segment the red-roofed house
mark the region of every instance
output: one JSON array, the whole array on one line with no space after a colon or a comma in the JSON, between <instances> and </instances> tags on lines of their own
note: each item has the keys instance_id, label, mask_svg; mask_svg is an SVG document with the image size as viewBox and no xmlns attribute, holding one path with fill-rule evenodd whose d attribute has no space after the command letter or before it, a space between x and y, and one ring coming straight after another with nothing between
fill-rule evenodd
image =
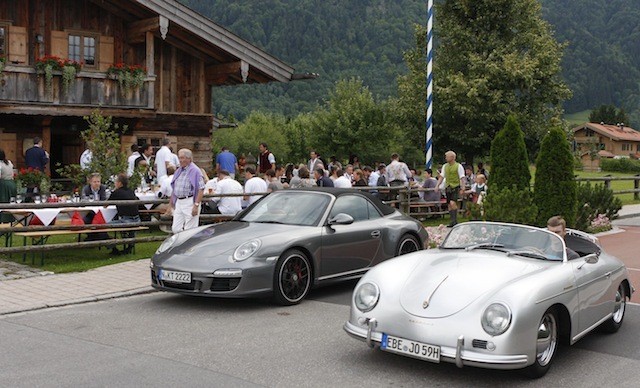
<instances>
[{"instance_id":1,"label":"red-roofed house","mask_svg":"<svg viewBox=\"0 0 640 388\"><path fill-rule=\"evenodd\" d=\"M640 132L628 127L621 125L612 125L593 123L585 123L572 129L574 136L574 150L579 152L584 169L598 169L600 165L600 158L628 157L640 159Z\"/></svg>"}]
</instances>

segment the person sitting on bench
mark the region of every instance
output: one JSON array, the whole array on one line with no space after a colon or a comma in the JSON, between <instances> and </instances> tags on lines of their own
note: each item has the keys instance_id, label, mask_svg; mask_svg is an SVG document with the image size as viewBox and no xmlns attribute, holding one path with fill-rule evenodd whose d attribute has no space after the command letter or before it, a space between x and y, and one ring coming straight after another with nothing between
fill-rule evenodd
<instances>
[{"instance_id":1,"label":"person sitting on bench","mask_svg":"<svg viewBox=\"0 0 640 388\"><path fill-rule=\"evenodd\" d=\"M109 200L119 201L120 200L138 200L138 199L133 190L128 188L128 178L125 174L121 173L117 175L115 182L115 189L110 195ZM108 224L138 223L141 221L139 212L138 205L120 205L116 203L117 213L117 217ZM131 253L134 244L126 244L124 250L120 251L113 245L111 253L115 255ZM135 236L134 232L122 232L122 238L129 238Z\"/></svg>"}]
</instances>

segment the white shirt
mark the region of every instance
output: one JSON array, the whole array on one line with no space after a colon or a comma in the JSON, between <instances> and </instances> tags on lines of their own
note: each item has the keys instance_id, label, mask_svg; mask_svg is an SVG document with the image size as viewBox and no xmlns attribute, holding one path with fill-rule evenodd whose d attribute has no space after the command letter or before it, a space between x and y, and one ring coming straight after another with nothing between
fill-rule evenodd
<instances>
[{"instance_id":1,"label":"white shirt","mask_svg":"<svg viewBox=\"0 0 640 388\"><path fill-rule=\"evenodd\" d=\"M266 182L261 178L255 176L247 181L246 180L244 190L245 194L258 193L263 193L267 192L268 186ZM261 195L251 195L247 201L243 201L245 206L249 206L261 197Z\"/></svg>"},{"instance_id":2,"label":"white shirt","mask_svg":"<svg viewBox=\"0 0 640 388\"><path fill-rule=\"evenodd\" d=\"M370 186L377 186L378 178L379 180L380 175L379 171L376 170L371 173L369 177L368 184Z\"/></svg>"},{"instance_id":3,"label":"white shirt","mask_svg":"<svg viewBox=\"0 0 640 388\"><path fill-rule=\"evenodd\" d=\"M387 175L389 183L395 180L399 180L401 181L408 182L408 179L412 177L412 175L406 164L397 160L393 160L387 167ZM464 176L464 169L463 174Z\"/></svg>"},{"instance_id":4,"label":"white shirt","mask_svg":"<svg viewBox=\"0 0 640 388\"><path fill-rule=\"evenodd\" d=\"M216 176L215 178L211 179L205 183L205 194L210 194L216 191L218 180L218 179Z\"/></svg>"},{"instance_id":5,"label":"white shirt","mask_svg":"<svg viewBox=\"0 0 640 388\"><path fill-rule=\"evenodd\" d=\"M139 156L140 158L140 154L139 152L135 152L133 153L128 158L128 163L127 176L130 177L132 176L134 171L135 165L135 161Z\"/></svg>"},{"instance_id":6,"label":"white shirt","mask_svg":"<svg viewBox=\"0 0 640 388\"><path fill-rule=\"evenodd\" d=\"M165 176L158 180L158 181L160 185L160 192L162 196L171 197L172 193L172 189L171 182L173 178L173 175L165 175Z\"/></svg>"},{"instance_id":7,"label":"white shirt","mask_svg":"<svg viewBox=\"0 0 640 388\"><path fill-rule=\"evenodd\" d=\"M177 154L173 153L171 155L171 161L173 165L177 167L180 166L179 158Z\"/></svg>"},{"instance_id":8,"label":"white shirt","mask_svg":"<svg viewBox=\"0 0 640 388\"><path fill-rule=\"evenodd\" d=\"M170 149L166 146L162 146L156 154L155 159L155 163L158 181L162 177L167 175L166 162L170 162L172 161L171 157L171 153Z\"/></svg>"},{"instance_id":9,"label":"white shirt","mask_svg":"<svg viewBox=\"0 0 640 388\"><path fill-rule=\"evenodd\" d=\"M88 169L92 159L92 153L90 149L86 149L81 155L80 160L80 165L83 170Z\"/></svg>"},{"instance_id":10,"label":"white shirt","mask_svg":"<svg viewBox=\"0 0 640 388\"><path fill-rule=\"evenodd\" d=\"M352 185L350 180L344 175L339 177L334 181L334 187L339 188L352 188Z\"/></svg>"},{"instance_id":11,"label":"white shirt","mask_svg":"<svg viewBox=\"0 0 640 388\"><path fill-rule=\"evenodd\" d=\"M243 198L240 196L235 196L231 197L217 197L213 198L213 202L217 202L220 213L226 215L233 215L242 210L241 202ZM229 177L225 177L224 179L218 181L216 187L216 194L241 194L244 192L241 184L235 180Z\"/></svg>"}]
</instances>

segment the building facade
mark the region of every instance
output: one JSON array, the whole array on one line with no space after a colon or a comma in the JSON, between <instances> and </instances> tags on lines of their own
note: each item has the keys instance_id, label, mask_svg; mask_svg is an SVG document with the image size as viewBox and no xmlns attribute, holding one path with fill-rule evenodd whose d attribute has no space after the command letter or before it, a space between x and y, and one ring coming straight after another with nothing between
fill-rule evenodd
<instances>
[{"instance_id":1,"label":"building facade","mask_svg":"<svg viewBox=\"0 0 640 388\"><path fill-rule=\"evenodd\" d=\"M640 132L623 125L609 125L601 123L585 123L572 129L574 137L574 151L579 153L583 167L588 170L598 170L600 166L600 158L629 158L640 159Z\"/></svg>"},{"instance_id":2,"label":"building facade","mask_svg":"<svg viewBox=\"0 0 640 388\"><path fill-rule=\"evenodd\" d=\"M231 33L203 16L173 0L0 0L0 146L17 167L24 167L24 151L31 146L35 136L41 137L51 156L51 165L77 163L84 147L79 133L88 126L84 118L96 109L128 129L121 137L123 149L128 150L133 143L159 145L163 137L170 137L173 149L188 148L194 150L195 161L206 168L211 166L210 134L215 127L212 105L212 87L248 83L289 82L295 69ZM82 64L75 74L66 67L76 63Z\"/></svg>"}]
</instances>

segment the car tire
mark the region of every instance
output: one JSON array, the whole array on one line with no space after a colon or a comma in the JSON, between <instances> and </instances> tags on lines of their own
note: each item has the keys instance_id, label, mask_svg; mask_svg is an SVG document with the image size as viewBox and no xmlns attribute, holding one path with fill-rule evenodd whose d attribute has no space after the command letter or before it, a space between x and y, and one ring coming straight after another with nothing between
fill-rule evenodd
<instances>
[{"instance_id":1,"label":"car tire","mask_svg":"<svg viewBox=\"0 0 640 388\"><path fill-rule=\"evenodd\" d=\"M412 235L408 234L404 234L399 241L397 245L396 252L395 256L398 256L420 250L420 244L416 238Z\"/></svg>"},{"instance_id":2,"label":"car tire","mask_svg":"<svg viewBox=\"0 0 640 388\"><path fill-rule=\"evenodd\" d=\"M285 306L297 304L306 297L310 289L312 282L312 271L309 258L301 251L296 249L292 249L287 251L281 256L276 265L274 273L273 286L273 298L275 303Z\"/></svg>"},{"instance_id":3,"label":"car tire","mask_svg":"<svg viewBox=\"0 0 640 388\"><path fill-rule=\"evenodd\" d=\"M602 332L609 333L616 333L621 326L623 321L626 308L627 295L626 294L626 287L621 283L617 289L615 298L614 303L614 310L613 314L610 319L606 321L602 324L600 328Z\"/></svg>"},{"instance_id":4,"label":"car tire","mask_svg":"<svg viewBox=\"0 0 640 388\"><path fill-rule=\"evenodd\" d=\"M527 377L534 378L539 378L545 375L549 369L551 365L558 348L559 340L558 336L559 332L559 324L557 315L554 309L550 308L543 315L538 326L538 332L535 344L536 357L533 364L524 369L524 373Z\"/></svg>"}]
</instances>

